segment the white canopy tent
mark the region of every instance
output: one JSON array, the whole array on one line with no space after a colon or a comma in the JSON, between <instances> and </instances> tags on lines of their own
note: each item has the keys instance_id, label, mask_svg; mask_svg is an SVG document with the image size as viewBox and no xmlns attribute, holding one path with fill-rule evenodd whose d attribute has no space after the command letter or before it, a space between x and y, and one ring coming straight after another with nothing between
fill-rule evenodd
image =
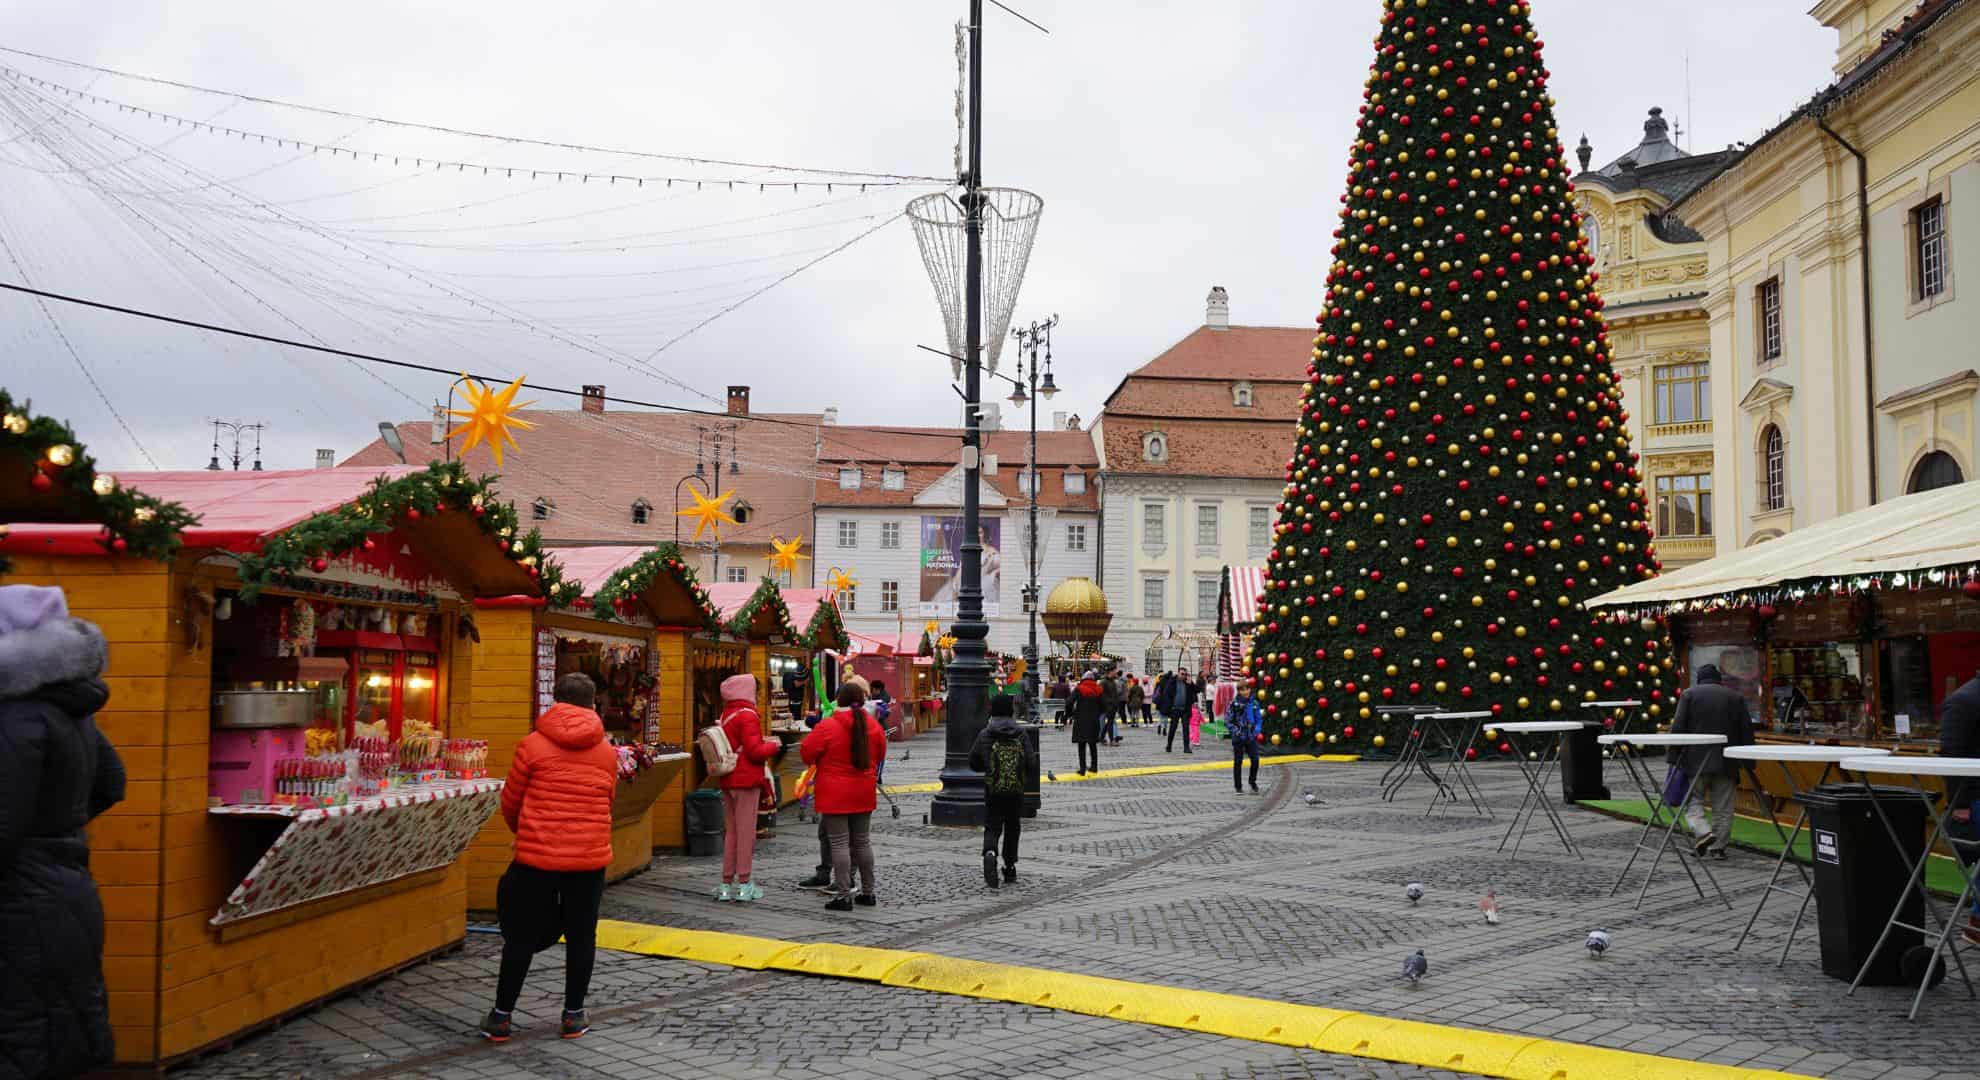
<instances>
[{"instance_id":1,"label":"white canopy tent","mask_svg":"<svg viewBox=\"0 0 1980 1080\"><path fill-rule=\"evenodd\" d=\"M1899 498L1608 593L1587 602L1587 608L1649 614L1707 609L1737 602L1796 600L1829 592L1956 584L1980 569L1980 483L1966 483Z\"/></svg>"}]
</instances>

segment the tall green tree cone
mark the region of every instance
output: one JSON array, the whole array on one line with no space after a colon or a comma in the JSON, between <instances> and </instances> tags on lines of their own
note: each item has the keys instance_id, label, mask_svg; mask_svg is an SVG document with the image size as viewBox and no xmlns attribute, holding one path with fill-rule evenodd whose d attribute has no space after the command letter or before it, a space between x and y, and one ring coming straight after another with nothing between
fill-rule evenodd
<instances>
[{"instance_id":1,"label":"tall green tree cone","mask_svg":"<svg viewBox=\"0 0 1980 1080\"><path fill-rule=\"evenodd\" d=\"M1366 91L1305 397L1267 572L1268 586L1248 672L1265 706L1268 731L1292 743L1348 748L1397 743L1410 721L1381 717L1381 706L1430 705L1512 719L1596 719L1582 703L1630 698L1667 713L1672 665L1658 624L1596 620L1581 602L1657 572L1643 485L1631 449L1592 265L1574 208L1530 4L1508 0L1387 0Z\"/></svg>"}]
</instances>

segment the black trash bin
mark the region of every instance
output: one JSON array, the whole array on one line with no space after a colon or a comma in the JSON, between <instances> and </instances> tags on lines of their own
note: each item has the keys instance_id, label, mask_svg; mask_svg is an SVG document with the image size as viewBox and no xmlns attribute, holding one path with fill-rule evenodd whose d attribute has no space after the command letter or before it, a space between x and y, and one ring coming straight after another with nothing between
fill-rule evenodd
<instances>
[{"instance_id":1,"label":"black trash bin","mask_svg":"<svg viewBox=\"0 0 1980 1080\"><path fill-rule=\"evenodd\" d=\"M724 810L721 793L712 789L698 789L688 793L685 803L685 824L687 853L692 856L720 856L723 851L725 832Z\"/></svg>"},{"instance_id":2,"label":"black trash bin","mask_svg":"<svg viewBox=\"0 0 1980 1080\"><path fill-rule=\"evenodd\" d=\"M1601 721L1583 721L1581 731L1568 733L1560 755L1560 767L1564 803L1572 804L1584 801L1601 801L1611 799L1611 794L1604 782L1602 749L1597 738L1607 730Z\"/></svg>"},{"instance_id":3,"label":"black trash bin","mask_svg":"<svg viewBox=\"0 0 1980 1080\"><path fill-rule=\"evenodd\" d=\"M1854 980L1872 951L1910 878L1909 864L1923 855L1926 809L1914 789L1878 786L1875 795L1904 849L1895 848L1867 789L1861 784L1829 784L1804 793L1797 798L1807 809L1823 973L1837 979ZM1921 972L1906 967L1907 954L1924 947L1921 933L1897 926L1864 979L1865 985L1915 985ZM1901 921L1922 924L1922 898L1915 888L1905 898Z\"/></svg>"}]
</instances>

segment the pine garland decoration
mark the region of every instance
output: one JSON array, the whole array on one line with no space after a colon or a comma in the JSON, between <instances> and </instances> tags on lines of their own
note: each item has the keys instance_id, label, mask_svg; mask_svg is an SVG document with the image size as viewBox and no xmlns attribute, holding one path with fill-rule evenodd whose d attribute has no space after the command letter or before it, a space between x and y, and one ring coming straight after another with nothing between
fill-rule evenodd
<instances>
[{"instance_id":1,"label":"pine garland decoration","mask_svg":"<svg viewBox=\"0 0 1980 1080\"><path fill-rule=\"evenodd\" d=\"M17 506L21 519L44 523L83 523L103 525L105 533L100 542L107 553L132 555L155 560L168 560L180 549L183 530L201 519L179 504L150 497L122 485L112 474L97 472L96 462L68 425L50 417L32 415L30 402L17 402L4 388L0 388L0 506ZM6 573L12 564L0 554L0 573Z\"/></svg>"},{"instance_id":2,"label":"pine garland decoration","mask_svg":"<svg viewBox=\"0 0 1980 1080\"><path fill-rule=\"evenodd\" d=\"M845 641L847 636L836 603L828 599L821 601L803 635L803 640L807 648L818 649L822 640Z\"/></svg>"},{"instance_id":3,"label":"pine garland decoration","mask_svg":"<svg viewBox=\"0 0 1980 1080\"><path fill-rule=\"evenodd\" d=\"M561 566L544 551L539 530L519 534L520 518L513 504L495 497L495 476L470 477L461 462L433 462L424 469L398 478L377 477L370 489L350 503L313 516L268 539L258 551L240 557L241 600L252 603L265 588L305 572L327 570L328 560L376 545L372 538L390 532L398 522L441 513L459 512L470 515L482 532L493 539L533 578L540 594L555 602L582 594L582 583L565 580Z\"/></svg>"},{"instance_id":4,"label":"pine garland decoration","mask_svg":"<svg viewBox=\"0 0 1980 1080\"><path fill-rule=\"evenodd\" d=\"M787 639L800 640L800 636L793 627L788 607L782 598L780 587L773 578L765 577L757 589L732 618L720 628L733 637L747 637L759 611L768 605L774 613L776 621L776 632Z\"/></svg>"},{"instance_id":5,"label":"pine garland decoration","mask_svg":"<svg viewBox=\"0 0 1980 1080\"><path fill-rule=\"evenodd\" d=\"M719 628L719 615L693 566L672 541L660 544L631 564L613 573L589 599L590 616L605 621L623 618L632 611L639 595L644 593L659 575L665 574L687 589L695 599L702 625L711 632Z\"/></svg>"}]
</instances>

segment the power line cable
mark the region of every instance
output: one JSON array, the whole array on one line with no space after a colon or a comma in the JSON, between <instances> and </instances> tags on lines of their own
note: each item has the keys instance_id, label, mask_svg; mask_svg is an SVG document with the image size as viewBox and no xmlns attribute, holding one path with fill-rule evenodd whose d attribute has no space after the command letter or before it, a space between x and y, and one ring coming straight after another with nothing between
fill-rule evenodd
<instances>
[{"instance_id":1,"label":"power line cable","mask_svg":"<svg viewBox=\"0 0 1980 1080\"><path fill-rule=\"evenodd\" d=\"M2 45L0 52L24 56L76 69L188 91L226 97L251 103L449 135L563 150L709 166L914 183L954 184L953 178L871 171L832 169L612 148L488 132L435 124L399 120L269 98L109 68Z\"/></svg>"}]
</instances>

